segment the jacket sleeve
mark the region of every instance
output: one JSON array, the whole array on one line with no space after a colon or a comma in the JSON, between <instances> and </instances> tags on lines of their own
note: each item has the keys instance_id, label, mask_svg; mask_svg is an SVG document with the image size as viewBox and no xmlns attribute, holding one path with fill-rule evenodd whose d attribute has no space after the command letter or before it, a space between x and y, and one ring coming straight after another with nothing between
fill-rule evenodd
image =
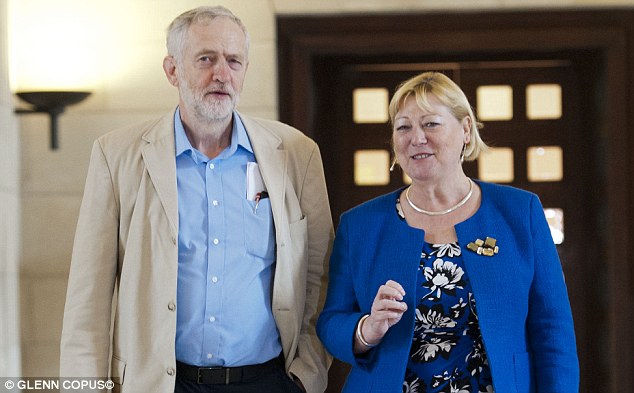
<instances>
[{"instance_id":1,"label":"jacket sleeve","mask_svg":"<svg viewBox=\"0 0 634 393\"><path fill-rule=\"evenodd\" d=\"M537 197L533 196L531 203L531 228L534 251L534 276L529 299L528 331L538 392L577 392L579 387L579 370L572 315L561 264L544 215L542 206Z\"/></svg>"},{"instance_id":2,"label":"jacket sleeve","mask_svg":"<svg viewBox=\"0 0 634 393\"><path fill-rule=\"evenodd\" d=\"M341 220L337 232L330 261L329 282L326 304L317 324L317 331L320 338L329 352L338 359L352 365L357 365L363 368L370 367L375 351L370 351L365 357L356 357L353 351L354 345L354 336L357 323L363 314L357 302L357 296L354 290L354 282L350 267L348 221L344 215Z\"/></svg>"},{"instance_id":3,"label":"jacket sleeve","mask_svg":"<svg viewBox=\"0 0 634 393\"><path fill-rule=\"evenodd\" d=\"M97 140L93 146L83 199L80 210L71 262L64 314L60 353L60 377L87 377L104 378L108 376L109 363L111 312L118 257L118 209L110 170L100 144Z\"/></svg>"},{"instance_id":4,"label":"jacket sleeve","mask_svg":"<svg viewBox=\"0 0 634 393\"><path fill-rule=\"evenodd\" d=\"M301 209L304 214L307 225L307 241L308 259L306 289L306 299L296 357L290 367L290 373L298 377L308 392L322 392L326 389L328 369L331 359L316 335L315 324L324 302L328 268L327 263L330 253L334 234L323 167L321 156L316 143L309 158L301 190L300 201Z\"/></svg>"}]
</instances>

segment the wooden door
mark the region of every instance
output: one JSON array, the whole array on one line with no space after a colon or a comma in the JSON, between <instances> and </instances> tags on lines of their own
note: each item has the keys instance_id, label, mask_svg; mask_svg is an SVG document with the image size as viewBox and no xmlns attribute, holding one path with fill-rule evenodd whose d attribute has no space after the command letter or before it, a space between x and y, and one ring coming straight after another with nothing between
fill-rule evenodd
<instances>
[{"instance_id":1,"label":"wooden door","mask_svg":"<svg viewBox=\"0 0 634 393\"><path fill-rule=\"evenodd\" d=\"M567 58L554 58L519 60L469 60L438 63L392 63L360 64L330 63L329 82L317 88L319 116L327 125L325 133L315 135L322 150L335 223L342 212L367 200L405 185L407 181L400 170L388 171L392 155L390 143L391 129L382 111L399 83L423 71L432 70L443 72L459 84L485 124L481 132L483 138L492 148L487 156L463 166L468 176L518 187L534 192L539 196L553 224L553 233L566 277L574 316L581 366L582 392L600 391L607 377L604 360L597 356L607 338L601 325L608 312L600 297L587 295L600 293L599 273L592 265L599 257L599 244L591 240L600 238L597 212L589 207L595 206L592 180L596 154L592 152L594 130L585 120L592 117L591 92L583 82L588 67L574 55ZM339 392L349 367L336 361L331 370L330 392ZM368 110L359 107L364 101ZM360 98L365 93L367 102Z\"/></svg>"},{"instance_id":2,"label":"wooden door","mask_svg":"<svg viewBox=\"0 0 634 393\"><path fill-rule=\"evenodd\" d=\"M396 72L419 72L426 68L414 66L427 63L453 73L456 66L438 66L439 62L459 64L459 74L453 74L473 101L474 86L491 83L514 86L512 130L518 130L513 141L513 184L537 192L546 207L563 207L565 240L558 248L564 266L575 318L582 375L581 392L634 392L634 340L631 332L634 319L634 251L634 196L632 178L634 171L634 121L634 80L631 76L634 69L634 10L629 8L569 9L543 10L444 12L405 12L390 14L356 14L310 16L280 15L277 19L280 119L297 127L320 143L328 176L334 219L357 199L366 198L399 185L398 172L388 176L388 185L362 188L361 197L347 194L339 189L349 186L351 165L341 142L349 117L349 90L362 80L353 69L346 72L354 79L345 87L344 67L400 63L405 66L368 74L368 81L393 91L395 80L405 79L407 74L384 80L384 76ZM526 93L523 86L535 78L540 82L550 80L553 72L563 88L563 118L521 122ZM527 162L523 134L535 147L563 142L563 179L558 182L527 181ZM507 127L504 121L487 121L483 133L489 142L504 148ZM331 392L336 392L346 368L334 365ZM373 137L369 125L353 135L357 142ZM468 175L477 177L480 164L465 165ZM375 138L389 139L389 131L377 127ZM487 62L483 72L467 63ZM561 66L548 66L544 61L563 62ZM569 113L576 113L575 120L569 119ZM496 67L494 60L505 63Z\"/></svg>"}]
</instances>

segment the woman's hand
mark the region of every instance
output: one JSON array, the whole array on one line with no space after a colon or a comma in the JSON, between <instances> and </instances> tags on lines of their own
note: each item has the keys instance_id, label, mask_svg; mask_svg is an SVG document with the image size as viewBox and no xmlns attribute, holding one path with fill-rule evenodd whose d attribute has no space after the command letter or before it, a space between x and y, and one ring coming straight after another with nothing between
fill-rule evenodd
<instances>
[{"instance_id":1,"label":"woman's hand","mask_svg":"<svg viewBox=\"0 0 634 393\"><path fill-rule=\"evenodd\" d=\"M390 327L399 322L403 314L407 309L407 304L402 301L405 294L404 290L400 284L392 280L388 280L385 285L381 285L373 302L370 315L366 318L361 320L360 332L363 340L367 343L373 346L379 343ZM365 352L372 347L367 346L355 336L355 353L360 353Z\"/></svg>"}]
</instances>

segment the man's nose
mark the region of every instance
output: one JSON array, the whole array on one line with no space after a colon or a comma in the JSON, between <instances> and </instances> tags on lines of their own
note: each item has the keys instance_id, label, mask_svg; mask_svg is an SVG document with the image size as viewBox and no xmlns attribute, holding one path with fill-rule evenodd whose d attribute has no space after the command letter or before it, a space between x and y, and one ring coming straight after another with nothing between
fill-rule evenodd
<instances>
[{"instance_id":1,"label":"man's nose","mask_svg":"<svg viewBox=\"0 0 634 393\"><path fill-rule=\"evenodd\" d=\"M213 79L218 82L225 83L230 79L230 70L229 66L226 61L220 61L215 65L214 70Z\"/></svg>"}]
</instances>

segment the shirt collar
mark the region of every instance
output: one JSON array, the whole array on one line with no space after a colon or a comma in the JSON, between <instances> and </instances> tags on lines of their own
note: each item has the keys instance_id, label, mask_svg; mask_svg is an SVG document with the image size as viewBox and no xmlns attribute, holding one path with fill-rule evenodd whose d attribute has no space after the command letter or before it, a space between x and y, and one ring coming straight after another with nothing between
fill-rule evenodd
<instances>
[{"instance_id":1,"label":"shirt collar","mask_svg":"<svg viewBox=\"0 0 634 393\"><path fill-rule=\"evenodd\" d=\"M233 114L233 126L230 146L225 149L217 158L226 158L231 156L237 151L238 147L241 147L253 155L253 150L244 125L238 113L234 111ZM187 153L194 157L198 155L193 152L200 153L200 156L204 156L193 147L188 139L184 129L184 126L180 117L180 108L177 108L174 117L175 140L176 156L179 156L184 153Z\"/></svg>"}]
</instances>

